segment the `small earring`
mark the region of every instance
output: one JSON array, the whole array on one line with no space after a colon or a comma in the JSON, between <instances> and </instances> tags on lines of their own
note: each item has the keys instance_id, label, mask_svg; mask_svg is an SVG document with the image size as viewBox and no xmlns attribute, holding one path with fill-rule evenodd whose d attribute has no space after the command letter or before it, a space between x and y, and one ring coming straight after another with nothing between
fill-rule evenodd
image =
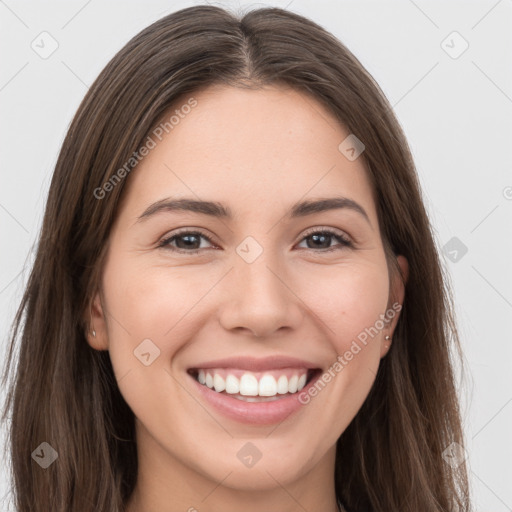
<instances>
[{"instance_id":1,"label":"small earring","mask_svg":"<svg viewBox=\"0 0 512 512\"><path fill-rule=\"evenodd\" d=\"M390 336L388 335L386 335L385 338L386 340L390 340Z\"/></svg>"},{"instance_id":2,"label":"small earring","mask_svg":"<svg viewBox=\"0 0 512 512\"><path fill-rule=\"evenodd\" d=\"M96 331L94 330L92 330L92 333L93 337L96 337Z\"/></svg>"}]
</instances>

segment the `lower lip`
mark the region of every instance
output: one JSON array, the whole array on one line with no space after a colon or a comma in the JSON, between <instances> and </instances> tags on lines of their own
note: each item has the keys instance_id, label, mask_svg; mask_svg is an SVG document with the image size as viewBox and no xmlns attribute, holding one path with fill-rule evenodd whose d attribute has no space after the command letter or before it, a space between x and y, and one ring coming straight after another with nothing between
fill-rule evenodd
<instances>
[{"instance_id":1,"label":"lower lip","mask_svg":"<svg viewBox=\"0 0 512 512\"><path fill-rule=\"evenodd\" d=\"M192 376L190 376L202 397L218 411L224 415L240 423L256 425L266 425L280 423L304 406L298 399L299 395L307 391L309 387L311 387L320 375L315 375L307 385L299 392L274 401L262 402L247 402L234 398L227 394L217 392L200 383Z\"/></svg>"}]
</instances>

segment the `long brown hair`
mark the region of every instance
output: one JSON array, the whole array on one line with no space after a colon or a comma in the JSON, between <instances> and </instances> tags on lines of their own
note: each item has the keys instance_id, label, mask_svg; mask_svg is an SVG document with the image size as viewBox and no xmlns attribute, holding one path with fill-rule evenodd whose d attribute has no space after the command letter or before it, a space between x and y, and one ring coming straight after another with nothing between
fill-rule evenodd
<instances>
[{"instance_id":1,"label":"long brown hair","mask_svg":"<svg viewBox=\"0 0 512 512\"><path fill-rule=\"evenodd\" d=\"M218 7L196 6L177 11L153 23L128 42L105 67L80 104L62 146L51 183L35 261L11 331L11 343L2 382L12 375L2 420L10 416L9 443L15 502L18 512L85 512L122 511L136 483L137 463L133 414L120 394L107 351L95 351L86 342L87 310L99 283L110 232L127 180L127 173L104 193L97 193L122 168L177 99L214 84L254 88L281 84L310 95L332 112L341 124L365 143L364 160L371 181L390 273L397 272L396 255L403 254L410 264L404 302L389 354L382 360L374 386L358 414L337 442L335 481L336 494L348 511L413 512L469 511L470 505L466 465L445 463L444 452L453 441L464 447L452 356L461 354L448 281L441 265L409 147L387 99L370 74L341 42L314 22L280 8L261 8L239 16ZM44 441L57 450L59 460L44 470L30 456ZM18 348L17 365L12 368Z\"/></svg>"}]
</instances>

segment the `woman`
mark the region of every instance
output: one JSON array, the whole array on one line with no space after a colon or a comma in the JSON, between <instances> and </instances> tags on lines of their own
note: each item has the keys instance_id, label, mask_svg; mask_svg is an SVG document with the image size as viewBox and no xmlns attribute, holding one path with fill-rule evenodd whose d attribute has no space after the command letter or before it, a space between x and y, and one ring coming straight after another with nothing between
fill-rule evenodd
<instances>
[{"instance_id":1,"label":"woman","mask_svg":"<svg viewBox=\"0 0 512 512\"><path fill-rule=\"evenodd\" d=\"M452 308L410 153L404 135L378 85L347 48L318 25L294 13L275 8L253 10L240 19L219 7L195 6L168 15L139 33L108 63L83 100L64 141L51 184L36 260L16 318L6 372L14 374L4 414L12 417L10 444L17 511L236 511L425 511L470 510L466 469L463 458L449 464L445 453L464 446L450 351L459 346ZM12 367L16 338L20 338L18 367Z\"/></svg>"}]
</instances>

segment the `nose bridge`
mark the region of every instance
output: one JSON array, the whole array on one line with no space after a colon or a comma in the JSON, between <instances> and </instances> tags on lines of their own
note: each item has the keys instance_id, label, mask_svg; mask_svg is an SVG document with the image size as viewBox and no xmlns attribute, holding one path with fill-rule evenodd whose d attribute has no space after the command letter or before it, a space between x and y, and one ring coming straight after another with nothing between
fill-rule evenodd
<instances>
[{"instance_id":1,"label":"nose bridge","mask_svg":"<svg viewBox=\"0 0 512 512\"><path fill-rule=\"evenodd\" d=\"M246 328L259 337L268 336L282 327L297 327L302 317L301 308L296 297L292 292L293 284L288 283L290 273L283 271L284 267L278 255L274 254L270 249L260 250L260 254L253 260L257 248L252 240L248 240L246 246L243 242L237 249L237 255L235 255L233 272L229 279L229 291L220 318L225 329Z\"/></svg>"}]
</instances>

